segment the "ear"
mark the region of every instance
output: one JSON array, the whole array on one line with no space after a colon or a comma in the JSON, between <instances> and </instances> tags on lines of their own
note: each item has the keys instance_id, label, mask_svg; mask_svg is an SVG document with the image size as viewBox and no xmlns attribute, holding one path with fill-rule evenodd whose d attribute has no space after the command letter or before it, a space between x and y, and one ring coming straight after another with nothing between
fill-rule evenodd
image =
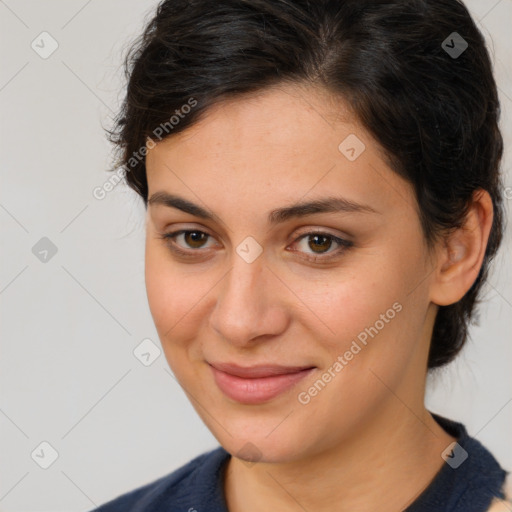
<instances>
[{"instance_id":1,"label":"ear","mask_svg":"<svg viewBox=\"0 0 512 512\"><path fill-rule=\"evenodd\" d=\"M480 189L474 192L471 206L466 217L464 225L460 228L446 236L437 249L437 261L434 275L431 282L430 299L435 305L444 306L458 302L472 286L478 276L484 257L493 219L493 210L492 199L487 191Z\"/></svg>"}]
</instances>

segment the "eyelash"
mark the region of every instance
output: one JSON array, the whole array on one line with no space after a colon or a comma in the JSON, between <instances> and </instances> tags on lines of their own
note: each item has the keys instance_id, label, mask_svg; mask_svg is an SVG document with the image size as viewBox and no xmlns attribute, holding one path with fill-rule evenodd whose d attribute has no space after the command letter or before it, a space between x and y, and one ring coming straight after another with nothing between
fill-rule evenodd
<instances>
[{"instance_id":1,"label":"eyelash","mask_svg":"<svg viewBox=\"0 0 512 512\"><path fill-rule=\"evenodd\" d=\"M329 233L317 231L301 234L293 243L294 244L305 238L315 236L322 236L327 238L339 245L338 249L330 253L324 253L316 256L303 258L312 262L327 262L340 256L348 249L353 246L353 242L337 237ZM192 249L189 251L183 249L176 245L175 238L182 234L195 233L203 234L211 238L209 234L199 230L179 230L171 233L162 233L158 234L158 238L164 240L171 251L185 258L192 258L202 249Z\"/></svg>"}]
</instances>

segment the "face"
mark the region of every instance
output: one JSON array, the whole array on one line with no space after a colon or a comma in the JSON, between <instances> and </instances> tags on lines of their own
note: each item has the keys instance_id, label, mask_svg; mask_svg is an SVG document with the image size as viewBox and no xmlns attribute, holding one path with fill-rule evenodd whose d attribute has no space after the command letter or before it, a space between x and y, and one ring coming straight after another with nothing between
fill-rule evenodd
<instances>
[{"instance_id":1,"label":"face","mask_svg":"<svg viewBox=\"0 0 512 512\"><path fill-rule=\"evenodd\" d=\"M291 461L335 447L401 404L396 394L409 403L422 401L432 314L429 298L429 263L412 187L387 166L380 148L343 105L343 101L315 88L285 86L216 105L197 125L155 144L146 157L150 201L147 209L146 282L149 305L169 365L198 413L220 443L233 455L250 447L262 462ZM246 368L263 365L311 368L283 376L244 379L211 369L225 362ZM289 209L300 203L316 203L309 207Z\"/></svg>"}]
</instances>

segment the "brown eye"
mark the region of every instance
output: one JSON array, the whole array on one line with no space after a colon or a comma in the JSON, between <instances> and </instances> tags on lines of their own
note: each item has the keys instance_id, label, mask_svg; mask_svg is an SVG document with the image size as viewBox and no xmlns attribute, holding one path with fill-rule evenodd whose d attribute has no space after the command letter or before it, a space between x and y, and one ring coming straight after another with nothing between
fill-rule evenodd
<instances>
[{"instance_id":1,"label":"brown eye","mask_svg":"<svg viewBox=\"0 0 512 512\"><path fill-rule=\"evenodd\" d=\"M338 257L349 248L353 246L353 242L345 240L328 233L316 232L307 233L299 237L294 244L299 244L299 250L296 252L302 252L306 254L306 259L316 262L327 261L333 258ZM330 251L330 250L334 245L334 250Z\"/></svg>"},{"instance_id":2,"label":"brown eye","mask_svg":"<svg viewBox=\"0 0 512 512\"><path fill-rule=\"evenodd\" d=\"M186 244L190 247L195 249L203 247L202 246L209 236L206 233L198 231L187 231L182 233L183 234L183 238Z\"/></svg>"},{"instance_id":3,"label":"brown eye","mask_svg":"<svg viewBox=\"0 0 512 512\"><path fill-rule=\"evenodd\" d=\"M200 249L208 249L209 247L205 245L209 238L213 238L208 234L198 230L181 230L171 233L163 233L159 234L159 238L163 239L171 251L183 256L195 256L194 252L201 253Z\"/></svg>"},{"instance_id":4,"label":"brown eye","mask_svg":"<svg viewBox=\"0 0 512 512\"><path fill-rule=\"evenodd\" d=\"M329 250L332 245L332 237L319 234L309 235L309 239L308 246L315 252L323 253Z\"/></svg>"}]
</instances>

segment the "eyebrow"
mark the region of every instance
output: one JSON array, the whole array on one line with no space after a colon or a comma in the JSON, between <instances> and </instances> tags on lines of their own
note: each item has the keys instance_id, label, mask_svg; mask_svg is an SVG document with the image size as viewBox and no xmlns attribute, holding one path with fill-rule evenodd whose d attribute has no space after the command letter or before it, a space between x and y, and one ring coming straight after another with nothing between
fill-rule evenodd
<instances>
[{"instance_id":1,"label":"eyebrow","mask_svg":"<svg viewBox=\"0 0 512 512\"><path fill-rule=\"evenodd\" d=\"M350 213L381 213L368 205L358 203L339 197L328 196L328 197L306 202L300 202L281 208L275 209L269 212L268 217L268 224L275 225L281 223L293 218L299 218L318 213L335 213L339 212ZM222 223L221 219L211 211L203 207L193 203L186 199L163 191L157 191L148 199L148 205L161 205L172 208L178 209L184 212L206 220L216 221Z\"/></svg>"}]
</instances>

